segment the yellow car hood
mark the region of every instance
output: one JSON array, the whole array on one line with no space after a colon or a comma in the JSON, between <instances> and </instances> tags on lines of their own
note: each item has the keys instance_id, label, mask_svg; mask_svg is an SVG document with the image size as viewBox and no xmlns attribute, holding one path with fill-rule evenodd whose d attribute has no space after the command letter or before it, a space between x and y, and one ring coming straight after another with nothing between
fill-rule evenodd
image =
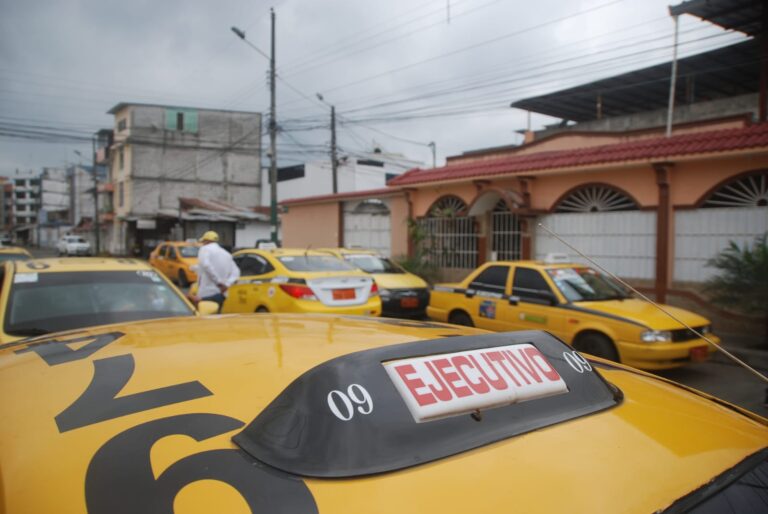
<instances>
[{"instance_id":1,"label":"yellow car hood","mask_svg":"<svg viewBox=\"0 0 768 514\"><path fill-rule=\"evenodd\" d=\"M408 289L427 288L428 286L426 282L417 276L409 273L376 273L372 275L379 288L386 289Z\"/></svg>"},{"instance_id":2,"label":"yellow car hood","mask_svg":"<svg viewBox=\"0 0 768 514\"><path fill-rule=\"evenodd\" d=\"M620 317L646 326L655 330L671 330L683 328L683 326L653 305L643 300L632 298L630 299L587 302L574 302L573 305L582 308ZM710 323L708 319L683 309L661 304L662 308L683 322L693 327L699 327Z\"/></svg>"},{"instance_id":3,"label":"yellow car hood","mask_svg":"<svg viewBox=\"0 0 768 514\"><path fill-rule=\"evenodd\" d=\"M312 412L293 410L294 403L272 403L301 377L311 381L313 367L385 345L435 339L459 341L458 335L484 335L484 331L442 324L375 318L266 314L165 320L118 325L61 334L0 347L0 420L1 512L14 513L150 512L155 505L186 514L251 512L245 502L251 500L266 512L313 512L332 514L439 512L445 514L515 510L522 512L653 512L664 508L768 446L768 430L765 421L646 374L592 360L592 366L623 392L619 405L416 466L381 474L333 479L286 477L253 463L232 440L268 405L285 413L262 437L318 432L318 428L355 431L368 412L397 412L403 405L384 404L378 394L365 401L360 390L344 382L346 370L340 369L341 388L312 381L323 397ZM483 421L466 417L466 435L449 433L465 439L495 415L491 408ZM389 437L386 423L376 437ZM416 432L437 421L412 426ZM360 437L348 444L370 444Z\"/></svg>"}]
</instances>

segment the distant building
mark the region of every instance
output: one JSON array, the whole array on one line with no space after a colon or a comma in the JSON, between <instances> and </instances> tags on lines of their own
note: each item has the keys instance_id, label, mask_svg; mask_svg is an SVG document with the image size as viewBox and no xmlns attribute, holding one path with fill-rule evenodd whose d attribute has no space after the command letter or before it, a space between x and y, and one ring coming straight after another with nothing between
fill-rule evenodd
<instances>
[{"instance_id":1,"label":"distant building","mask_svg":"<svg viewBox=\"0 0 768 514\"><path fill-rule=\"evenodd\" d=\"M70 176L67 169L61 168L45 167L38 180L39 186L39 197L36 204L32 203L36 189L34 179L30 180L29 193L33 198L28 205L32 210L37 209L37 235L34 242L42 247L53 248L61 236L71 231L73 226L72 217L72 190ZM17 206L25 205L17 198ZM19 209L17 211L17 220L21 218ZM20 187L17 182L17 195ZM17 228L17 236L21 231Z\"/></svg>"},{"instance_id":2,"label":"distant building","mask_svg":"<svg viewBox=\"0 0 768 514\"><path fill-rule=\"evenodd\" d=\"M114 141L110 148L110 179L113 189L114 219L104 248L114 254L135 253L147 254L160 241L179 236L183 231L180 208L180 198L195 198L207 201L219 201L235 207L245 209L257 207L261 199L260 160L261 136L261 117L259 113L144 104L120 103L109 111L115 118ZM235 222L225 227L219 226L223 244L237 246ZM207 229L203 219L199 219L187 237L196 237L198 231Z\"/></svg>"}]
</instances>

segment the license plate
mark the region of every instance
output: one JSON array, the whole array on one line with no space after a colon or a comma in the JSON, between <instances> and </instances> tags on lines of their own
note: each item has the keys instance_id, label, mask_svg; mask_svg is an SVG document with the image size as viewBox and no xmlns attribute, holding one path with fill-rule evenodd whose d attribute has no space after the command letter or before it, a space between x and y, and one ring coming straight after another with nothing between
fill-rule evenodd
<instances>
[{"instance_id":1,"label":"license plate","mask_svg":"<svg viewBox=\"0 0 768 514\"><path fill-rule=\"evenodd\" d=\"M690 360L694 362L702 362L708 359L708 354L707 347L696 347L690 349Z\"/></svg>"},{"instance_id":2,"label":"license plate","mask_svg":"<svg viewBox=\"0 0 768 514\"><path fill-rule=\"evenodd\" d=\"M332 291L332 296L334 300L346 300L355 299L355 289L336 289Z\"/></svg>"},{"instance_id":3,"label":"license plate","mask_svg":"<svg viewBox=\"0 0 768 514\"><path fill-rule=\"evenodd\" d=\"M417 308L419 303L418 298L414 297L406 297L400 299L400 306L403 308Z\"/></svg>"}]
</instances>

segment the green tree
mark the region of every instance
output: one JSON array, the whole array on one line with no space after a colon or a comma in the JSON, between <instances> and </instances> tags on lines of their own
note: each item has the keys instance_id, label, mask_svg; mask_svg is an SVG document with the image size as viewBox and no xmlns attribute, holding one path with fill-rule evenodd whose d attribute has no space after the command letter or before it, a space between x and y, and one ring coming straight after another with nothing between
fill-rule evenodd
<instances>
[{"instance_id":1,"label":"green tree","mask_svg":"<svg viewBox=\"0 0 768 514\"><path fill-rule=\"evenodd\" d=\"M709 260L707 265L719 269L719 274L706 282L705 289L711 296L714 303L735 311L764 318L766 323L766 341L768 341L768 232L756 238L752 245L745 244L741 247L733 241L714 258Z\"/></svg>"}]
</instances>

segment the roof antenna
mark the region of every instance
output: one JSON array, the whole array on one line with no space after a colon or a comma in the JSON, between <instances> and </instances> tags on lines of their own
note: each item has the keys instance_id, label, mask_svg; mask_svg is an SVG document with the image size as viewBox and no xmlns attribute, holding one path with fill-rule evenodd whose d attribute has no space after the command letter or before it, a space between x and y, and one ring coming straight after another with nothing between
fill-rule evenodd
<instances>
[{"instance_id":1,"label":"roof antenna","mask_svg":"<svg viewBox=\"0 0 768 514\"><path fill-rule=\"evenodd\" d=\"M679 323L705 341L717 350L723 353L728 357L758 377L763 381L768 383L768 377L756 370L721 346L716 344L704 335L679 319L667 310L612 273L601 266L563 239L557 234L539 222L537 225L582 257L597 268L626 287L646 301L654 306L672 319Z\"/></svg>"}]
</instances>

